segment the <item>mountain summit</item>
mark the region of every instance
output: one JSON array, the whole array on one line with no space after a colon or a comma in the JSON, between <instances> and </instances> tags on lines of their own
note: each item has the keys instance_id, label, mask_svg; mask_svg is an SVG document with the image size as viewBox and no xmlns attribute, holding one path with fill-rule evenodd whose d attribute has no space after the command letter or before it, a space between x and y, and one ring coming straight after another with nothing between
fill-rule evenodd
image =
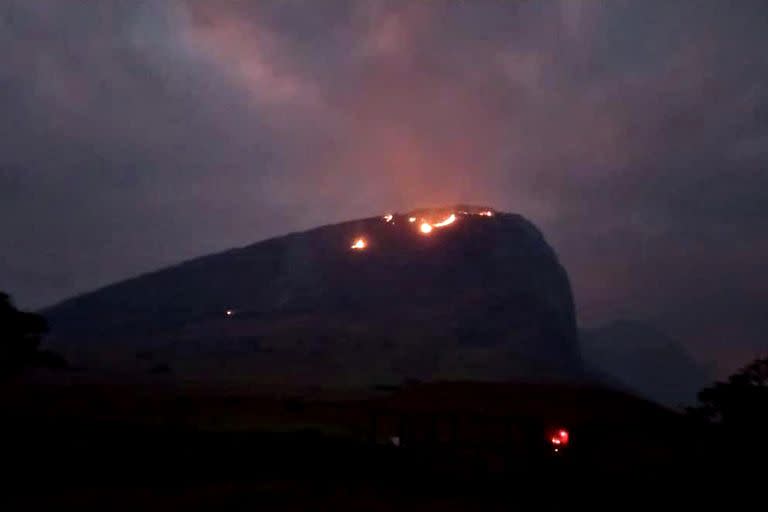
<instances>
[{"instance_id":1,"label":"mountain summit","mask_svg":"<svg viewBox=\"0 0 768 512\"><path fill-rule=\"evenodd\" d=\"M407 379L501 379L574 377L581 372L573 299L567 275L539 230L522 216L459 204L452 207L419 210L351 221L283 236L187 262L129 280L66 301L45 312L52 326L51 344L74 361L90 367L140 368L161 363L178 375L199 378L245 378L267 383L346 385L395 384Z\"/></svg>"}]
</instances>

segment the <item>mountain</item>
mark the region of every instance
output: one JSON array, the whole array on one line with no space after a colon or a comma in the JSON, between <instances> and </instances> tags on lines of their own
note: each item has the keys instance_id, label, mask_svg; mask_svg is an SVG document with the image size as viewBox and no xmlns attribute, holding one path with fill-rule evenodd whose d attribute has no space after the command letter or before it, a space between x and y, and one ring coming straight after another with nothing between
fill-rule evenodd
<instances>
[{"instance_id":1,"label":"mountain","mask_svg":"<svg viewBox=\"0 0 768 512\"><path fill-rule=\"evenodd\" d=\"M612 378L646 397L672 407L694 403L698 391L712 380L711 373L695 361L679 342L653 327L639 322L625 321L617 321L598 328L582 330L580 338L583 357L586 365L608 374L608 381Z\"/></svg>"},{"instance_id":2,"label":"mountain","mask_svg":"<svg viewBox=\"0 0 768 512\"><path fill-rule=\"evenodd\" d=\"M273 384L369 385L398 383L408 379L471 378L475 379L570 378L582 373L572 295L567 274L539 230L522 216L471 206L459 205L350 221L275 238L187 262L129 280L66 301L43 312L52 326L49 344L83 367L128 370L159 368L183 377L244 379Z\"/></svg>"}]
</instances>

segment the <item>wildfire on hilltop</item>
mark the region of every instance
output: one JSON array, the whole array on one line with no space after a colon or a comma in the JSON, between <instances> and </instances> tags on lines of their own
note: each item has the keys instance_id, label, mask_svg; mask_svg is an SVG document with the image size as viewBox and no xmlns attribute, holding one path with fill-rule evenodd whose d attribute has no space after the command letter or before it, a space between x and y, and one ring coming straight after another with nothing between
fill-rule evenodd
<instances>
[{"instance_id":1,"label":"wildfire on hilltop","mask_svg":"<svg viewBox=\"0 0 768 512\"><path fill-rule=\"evenodd\" d=\"M404 216L410 224L416 224L418 227L418 232L423 235L430 235L436 229L441 229L456 223L459 219L458 215L466 216L494 217L494 211L490 209L470 206L460 206L455 210L444 209L434 210L415 210ZM351 250L362 250L367 248L368 244L365 238L355 238L351 246ZM389 213L380 217L384 222L394 226L396 214Z\"/></svg>"},{"instance_id":2,"label":"wildfire on hilltop","mask_svg":"<svg viewBox=\"0 0 768 512\"><path fill-rule=\"evenodd\" d=\"M456 221L456 215L452 213L449 217L442 221L434 224L431 226L436 227L443 227L451 224Z\"/></svg>"}]
</instances>

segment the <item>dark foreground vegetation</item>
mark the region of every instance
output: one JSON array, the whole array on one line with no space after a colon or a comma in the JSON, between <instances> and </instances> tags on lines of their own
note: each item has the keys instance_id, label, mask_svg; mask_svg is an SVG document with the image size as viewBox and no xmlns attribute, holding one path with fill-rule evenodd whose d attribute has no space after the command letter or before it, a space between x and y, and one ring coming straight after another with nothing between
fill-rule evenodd
<instances>
[{"instance_id":1,"label":"dark foreground vegetation","mask_svg":"<svg viewBox=\"0 0 768 512\"><path fill-rule=\"evenodd\" d=\"M225 510L497 510L532 501L545 508L562 508L583 500L597 505L609 492L636 493L638 499L692 486L713 485L711 492L722 490L724 479L749 474L750 460L766 455L762 444L622 394L597 389L507 384L448 383L415 385L368 398L272 395L236 391L184 389L162 383L118 386L75 383L51 388L45 383L17 383L3 387L3 465L14 470L5 479L2 499L33 510L71 507L81 510ZM572 438L567 448L555 453L548 437L552 427L567 427ZM467 396L479 397L475 402L464 402ZM514 400L528 395L535 400Z\"/></svg>"},{"instance_id":2,"label":"dark foreground vegetation","mask_svg":"<svg viewBox=\"0 0 768 512\"><path fill-rule=\"evenodd\" d=\"M68 365L61 356L53 352L39 349L42 337L49 329L45 318L38 314L19 311L12 303L10 297L6 294L0 291L0 381L31 367L64 368Z\"/></svg>"},{"instance_id":3,"label":"dark foreground vegetation","mask_svg":"<svg viewBox=\"0 0 768 512\"><path fill-rule=\"evenodd\" d=\"M223 387L180 380L162 371L132 381L70 369L63 362L40 371L39 343L46 326L41 318L14 310L6 299L3 357L4 369L0 397L3 476L0 503L7 510L507 510L526 505L524 509L616 508L668 499L670 491L683 496L686 503L707 502L725 491L727 501L760 499L756 487L728 495L731 482L760 484L766 454L768 360L757 360L732 377L701 392L701 405L682 414L619 391L591 385L568 383L414 382L404 386L363 390L297 389L259 389L246 385ZM553 444L553 432L568 430L568 444Z\"/></svg>"}]
</instances>

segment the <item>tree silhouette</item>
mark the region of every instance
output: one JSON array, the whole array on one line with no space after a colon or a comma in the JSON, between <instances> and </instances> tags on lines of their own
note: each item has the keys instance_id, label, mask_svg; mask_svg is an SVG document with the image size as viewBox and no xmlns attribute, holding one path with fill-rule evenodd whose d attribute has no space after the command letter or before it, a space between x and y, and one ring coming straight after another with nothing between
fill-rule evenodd
<instances>
[{"instance_id":1,"label":"tree silhouette","mask_svg":"<svg viewBox=\"0 0 768 512\"><path fill-rule=\"evenodd\" d=\"M15 308L7 294L0 292L0 377L16 373L24 368L33 366L61 367L66 365L62 357L49 351L40 351L39 347L43 336L48 330L47 322L41 315L19 311Z\"/></svg>"},{"instance_id":2,"label":"tree silhouette","mask_svg":"<svg viewBox=\"0 0 768 512\"><path fill-rule=\"evenodd\" d=\"M768 357L757 359L733 375L728 378L726 382L716 382L713 386L703 389L698 395L700 405L689 410L689 414L739 430L760 430L768 426Z\"/></svg>"}]
</instances>

